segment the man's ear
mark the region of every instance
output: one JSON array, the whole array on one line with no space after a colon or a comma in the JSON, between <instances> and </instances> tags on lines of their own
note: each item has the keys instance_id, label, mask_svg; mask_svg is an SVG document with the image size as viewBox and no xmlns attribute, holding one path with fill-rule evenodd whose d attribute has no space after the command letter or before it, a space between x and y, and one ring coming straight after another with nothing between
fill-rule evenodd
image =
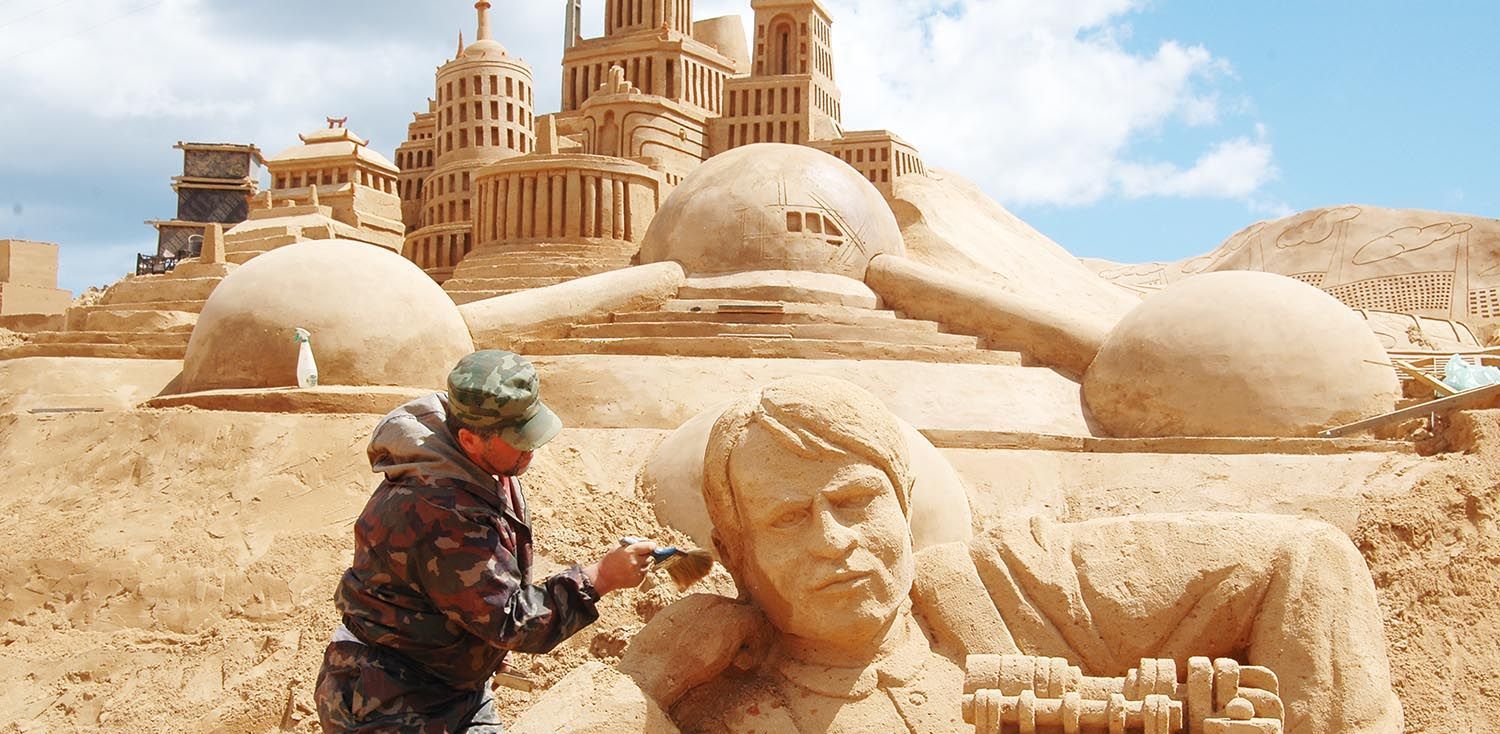
<instances>
[{"instance_id":1,"label":"man's ear","mask_svg":"<svg viewBox=\"0 0 1500 734\"><path fill-rule=\"evenodd\" d=\"M467 454L471 456L477 455L482 452L483 446L483 441L478 435L469 429L461 427L454 433L461 449Z\"/></svg>"}]
</instances>

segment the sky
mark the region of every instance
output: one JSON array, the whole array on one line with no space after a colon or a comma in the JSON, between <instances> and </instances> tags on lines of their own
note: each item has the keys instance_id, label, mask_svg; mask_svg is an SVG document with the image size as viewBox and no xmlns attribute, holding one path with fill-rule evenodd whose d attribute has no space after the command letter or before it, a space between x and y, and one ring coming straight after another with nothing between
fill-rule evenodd
<instances>
[{"instance_id":1,"label":"sky","mask_svg":"<svg viewBox=\"0 0 1500 734\"><path fill-rule=\"evenodd\" d=\"M1164 0L824 0L834 19L835 60L847 129L891 129L919 148L928 164L975 180L996 200L1078 256L1132 262L1175 260L1204 253L1252 222L1344 202L1500 216L1500 101L1496 94L1500 47L1471 32L1500 23L1500 5L1479 0L1329 2ZM176 206L169 179L182 171L177 142L254 142L269 156L298 144L296 135L323 127L325 116L348 117L351 128L392 159L412 115L433 92L433 73L455 50L459 31L472 39L476 14L467 0L254 0L0 0L0 236L61 243L61 288L109 284L134 267L134 254L155 252L155 233L144 220L172 218ZM495 0L495 38L535 68L538 113L557 109L564 0ZM697 19L741 13L749 30L749 0L696 0ZM602 31L603 0L584 0L585 35Z\"/></svg>"}]
</instances>

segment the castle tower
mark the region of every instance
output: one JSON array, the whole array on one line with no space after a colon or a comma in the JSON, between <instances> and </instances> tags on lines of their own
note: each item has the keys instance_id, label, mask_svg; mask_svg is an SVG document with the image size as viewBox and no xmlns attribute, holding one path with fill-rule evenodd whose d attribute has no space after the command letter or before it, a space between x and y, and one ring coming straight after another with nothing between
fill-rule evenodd
<instances>
[{"instance_id":1,"label":"castle tower","mask_svg":"<svg viewBox=\"0 0 1500 734\"><path fill-rule=\"evenodd\" d=\"M474 4L479 18L475 43L464 46L461 35L457 56L437 71L432 123L432 169L421 182L418 227L407 238L403 253L442 283L473 246L472 219L473 173L491 163L533 152L535 140L533 113L533 74L528 64L514 57L492 36L489 18L490 1L482 0ZM425 134L425 121L419 114L408 136ZM421 161L426 163L425 146L411 145L405 152L422 154Z\"/></svg>"},{"instance_id":2,"label":"castle tower","mask_svg":"<svg viewBox=\"0 0 1500 734\"><path fill-rule=\"evenodd\" d=\"M667 28L683 35L692 35L692 0L606 0L605 36L612 37L638 31L653 31L659 28Z\"/></svg>"},{"instance_id":3,"label":"castle tower","mask_svg":"<svg viewBox=\"0 0 1500 734\"><path fill-rule=\"evenodd\" d=\"M564 40L563 46L564 50L570 49L581 39L582 27L582 0L566 0L565 17Z\"/></svg>"},{"instance_id":4,"label":"castle tower","mask_svg":"<svg viewBox=\"0 0 1500 734\"><path fill-rule=\"evenodd\" d=\"M563 61L562 100L561 115L567 116L581 109L584 103L604 86L610 69L617 66L624 70L626 80L644 94L658 96L693 108L705 117L721 113L724 84L736 71L736 62L713 46L695 37L691 0L607 0L605 4L605 35L599 38L578 40L566 46Z\"/></svg>"},{"instance_id":5,"label":"castle tower","mask_svg":"<svg viewBox=\"0 0 1500 734\"><path fill-rule=\"evenodd\" d=\"M423 197L426 178L432 173L434 167L436 127L436 101L429 98L427 111L413 114L413 120L408 126L408 138L396 149L396 163L399 169L398 186L402 210L402 217L408 235L420 228Z\"/></svg>"},{"instance_id":6,"label":"castle tower","mask_svg":"<svg viewBox=\"0 0 1500 734\"><path fill-rule=\"evenodd\" d=\"M803 144L837 139L843 136L840 93L835 83L831 50L831 20L820 0L753 0L755 23L752 75L731 80L726 84L723 118L715 123L713 140L716 153L756 142Z\"/></svg>"}]
</instances>

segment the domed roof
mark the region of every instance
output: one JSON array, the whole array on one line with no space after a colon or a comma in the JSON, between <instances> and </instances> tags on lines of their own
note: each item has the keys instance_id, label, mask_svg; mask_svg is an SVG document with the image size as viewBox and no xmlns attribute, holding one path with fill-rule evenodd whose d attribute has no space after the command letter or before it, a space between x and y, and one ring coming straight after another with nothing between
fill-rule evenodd
<instances>
[{"instance_id":1,"label":"domed roof","mask_svg":"<svg viewBox=\"0 0 1500 734\"><path fill-rule=\"evenodd\" d=\"M1173 285L1136 307L1114 328L1084 378L1084 398L1092 417L1107 434L1118 437L1216 436L1302 436L1392 410L1398 395L1398 382L1378 339L1360 316L1323 291L1288 277L1260 272L1229 271L1195 276Z\"/></svg>"},{"instance_id":2,"label":"domed roof","mask_svg":"<svg viewBox=\"0 0 1500 734\"><path fill-rule=\"evenodd\" d=\"M470 44L464 49L463 57L469 59L507 58L509 55L507 49L500 43L492 39L483 39Z\"/></svg>"},{"instance_id":3,"label":"domed roof","mask_svg":"<svg viewBox=\"0 0 1500 734\"><path fill-rule=\"evenodd\" d=\"M678 261L691 276L763 270L798 270L838 274L862 280L871 257L881 253L905 254L900 227L880 192L851 166L828 154L805 146L778 144L752 144L713 157L686 178L664 202L645 235L640 254L641 263Z\"/></svg>"},{"instance_id":4,"label":"domed roof","mask_svg":"<svg viewBox=\"0 0 1500 734\"><path fill-rule=\"evenodd\" d=\"M468 328L453 301L420 268L399 255L374 245L343 240L317 240L288 245L252 259L227 276L209 296L189 341L180 390L187 393L215 389L250 389L294 386L298 347L293 337L296 327L308 330L321 385L442 387L451 366L474 349Z\"/></svg>"}]
</instances>

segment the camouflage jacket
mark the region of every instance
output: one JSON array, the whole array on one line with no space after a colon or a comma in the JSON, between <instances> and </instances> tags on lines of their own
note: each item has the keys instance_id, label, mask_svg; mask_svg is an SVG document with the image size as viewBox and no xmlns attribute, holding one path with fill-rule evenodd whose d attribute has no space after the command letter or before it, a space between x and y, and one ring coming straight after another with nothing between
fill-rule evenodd
<instances>
[{"instance_id":1,"label":"camouflage jacket","mask_svg":"<svg viewBox=\"0 0 1500 734\"><path fill-rule=\"evenodd\" d=\"M577 565L536 585L531 585L532 543L528 514L518 481L509 477L499 481L476 466L463 453L446 426L447 395L436 394L408 403L387 416L375 429L368 452L373 471L386 474L356 523L354 562L340 582L335 600L346 627L363 643L394 653L457 689L480 690L501 666L508 650L545 654L597 618L598 595Z\"/></svg>"}]
</instances>

